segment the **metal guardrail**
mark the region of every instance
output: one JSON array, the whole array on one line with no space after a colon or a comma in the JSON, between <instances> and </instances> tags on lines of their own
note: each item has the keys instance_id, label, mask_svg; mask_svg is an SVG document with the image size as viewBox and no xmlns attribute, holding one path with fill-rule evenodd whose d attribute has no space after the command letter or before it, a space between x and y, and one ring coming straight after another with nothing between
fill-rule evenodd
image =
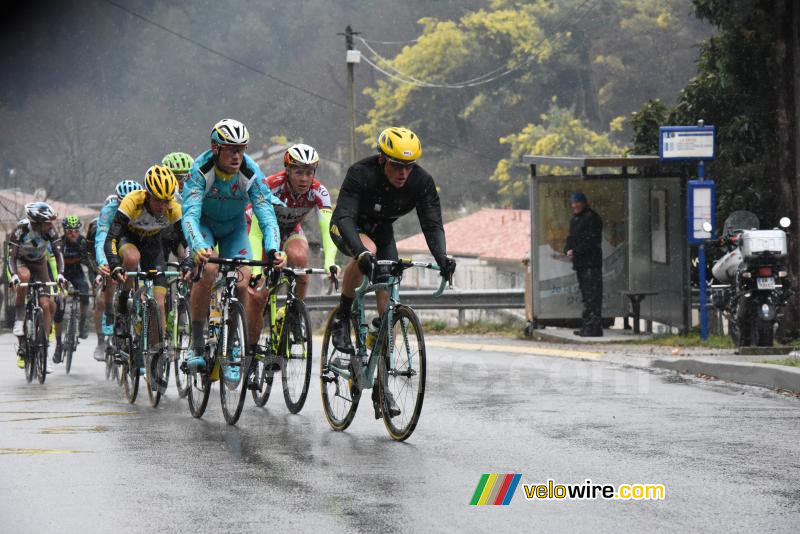
<instances>
[{"instance_id":1,"label":"metal guardrail","mask_svg":"<svg viewBox=\"0 0 800 534\"><path fill-rule=\"evenodd\" d=\"M433 290L409 290L400 292L401 302L408 305L417 310L438 310L453 309L457 310L480 309L525 309L525 302L524 289L481 290L446 290L439 298L434 298L432 294ZM303 300L308 310L329 310L339 303L339 294L332 295L309 295ZM375 294L371 293L365 297L365 301L368 306L375 306Z\"/></svg>"}]
</instances>

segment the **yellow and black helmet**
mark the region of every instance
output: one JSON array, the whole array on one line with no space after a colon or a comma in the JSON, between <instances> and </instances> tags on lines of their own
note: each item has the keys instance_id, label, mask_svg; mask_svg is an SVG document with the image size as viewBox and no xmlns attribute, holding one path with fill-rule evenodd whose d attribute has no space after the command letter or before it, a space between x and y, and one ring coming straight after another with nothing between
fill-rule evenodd
<instances>
[{"instance_id":1,"label":"yellow and black helmet","mask_svg":"<svg viewBox=\"0 0 800 534\"><path fill-rule=\"evenodd\" d=\"M149 194L157 199L164 200L172 200L178 184L173 172L165 166L161 165L154 165L148 169L145 178L145 188Z\"/></svg>"},{"instance_id":2,"label":"yellow and black helmet","mask_svg":"<svg viewBox=\"0 0 800 534\"><path fill-rule=\"evenodd\" d=\"M411 130L401 127L391 127L382 131L378 137L378 150L390 159L402 162L412 162L419 158L422 154L422 149L420 140Z\"/></svg>"}]
</instances>

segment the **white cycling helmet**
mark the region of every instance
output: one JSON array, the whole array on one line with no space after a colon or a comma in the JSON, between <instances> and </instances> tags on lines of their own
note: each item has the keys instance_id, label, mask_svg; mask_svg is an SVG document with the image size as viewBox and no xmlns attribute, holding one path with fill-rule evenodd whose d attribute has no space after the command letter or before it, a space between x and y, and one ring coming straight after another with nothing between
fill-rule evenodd
<instances>
[{"instance_id":1,"label":"white cycling helmet","mask_svg":"<svg viewBox=\"0 0 800 534\"><path fill-rule=\"evenodd\" d=\"M284 163L285 167L293 165L310 165L317 166L319 162L319 156L316 150L312 147L310 145L297 143L287 149L284 155Z\"/></svg>"},{"instance_id":2,"label":"white cycling helmet","mask_svg":"<svg viewBox=\"0 0 800 534\"><path fill-rule=\"evenodd\" d=\"M25 211L28 218L31 222L45 222L55 220L57 217L53 209L46 202L33 202L25 205Z\"/></svg>"},{"instance_id":3,"label":"white cycling helmet","mask_svg":"<svg viewBox=\"0 0 800 534\"><path fill-rule=\"evenodd\" d=\"M212 129L211 136L211 141L216 144L221 145L246 145L249 141L249 133L244 124L234 119L223 119L216 123Z\"/></svg>"}]
</instances>

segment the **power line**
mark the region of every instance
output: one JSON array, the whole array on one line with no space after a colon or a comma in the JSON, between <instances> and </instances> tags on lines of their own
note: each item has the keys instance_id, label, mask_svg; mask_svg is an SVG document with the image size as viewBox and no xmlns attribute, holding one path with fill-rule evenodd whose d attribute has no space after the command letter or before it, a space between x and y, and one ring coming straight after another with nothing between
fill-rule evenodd
<instances>
[{"instance_id":1,"label":"power line","mask_svg":"<svg viewBox=\"0 0 800 534\"><path fill-rule=\"evenodd\" d=\"M246 69L266 77L276 82L287 86L341 108L346 108L345 104L309 90L259 69L212 48L196 40L186 36L127 8L111 0L103 0L107 3L127 13L132 16L196 46L208 52L231 62ZM473 155L480 158L496 162L497 159L450 143L432 136L428 136L433 146L440 145ZM369 118L366 112L359 110L355 111L362 117Z\"/></svg>"},{"instance_id":2,"label":"power line","mask_svg":"<svg viewBox=\"0 0 800 534\"><path fill-rule=\"evenodd\" d=\"M380 67L364 55L365 62L379 72L399 82L426 88L461 89L483 85L500 79L528 65L534 60L536 56L529 56L519 65L512 67L507 64L475 78L461 82L447 83L438 83L421 80L401 71L392 65L390 61L382 56L363 39L359 38L367 49L376 57L398 74L393 74ZM580 22L592 9L586 9L577 18L571 17L565 17L553 31L557 35L570 19L575 23ZM583 9L592 0L586 0L575 9L575 14ZM539 41L534 44L532 48L537 48L545 41L546 37L542 37ZM499 72L498 76L493 75Z\"/></svg>"},{"instance_id":3,"label":"power line","mask_svg":"<svg viewBox=\"0 0 800 534\"><path fill-rule=\"evenodd\" d=\"M378 44L392 45L411 44L418 42L419 38L409 40L401 41L390 41L370 40L361 38L361 40L369 43Z\"/></svg>"},{"instance_id":4,"label":"power line","mask_svg":"<svg viewBox=\"0 0 800 534\"><path fill-rule=\"evenodd\" d=\"M161 24L131 10L124 6L117 3L112 0L103 0L107 3L170 34L188 42L212 54L220 57L251 71L262 75L276 82L284 85L342 108L347 106L337 101L302 87L245 63L191 38L177 32Z\"/></svg>"}]
</instances>

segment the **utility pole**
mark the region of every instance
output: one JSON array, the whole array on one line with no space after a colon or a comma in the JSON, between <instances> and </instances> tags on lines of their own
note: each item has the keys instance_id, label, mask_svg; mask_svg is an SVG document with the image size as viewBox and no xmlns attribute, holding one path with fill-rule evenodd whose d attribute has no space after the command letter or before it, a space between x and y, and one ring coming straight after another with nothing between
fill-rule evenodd
<instances>
[{"instance_id":1,"label":"utility pole","mask_svg":"<svg viewBox=\"0 0 800 534\"><path fill-rule=\"evenodd\" d=\"M344 33L339 33L336 35L344 35L346 40L347 56L346 54L347 70L348 113L350 125L350 155L351 163L356 162L356 134L355 130L356 126L355 96L354 77L354 68L356 64L360 63L360 52L354 49L353 36L359 34L359 32L353 32L351 26L347 25Z\"/></svg>"}]
</instances>

